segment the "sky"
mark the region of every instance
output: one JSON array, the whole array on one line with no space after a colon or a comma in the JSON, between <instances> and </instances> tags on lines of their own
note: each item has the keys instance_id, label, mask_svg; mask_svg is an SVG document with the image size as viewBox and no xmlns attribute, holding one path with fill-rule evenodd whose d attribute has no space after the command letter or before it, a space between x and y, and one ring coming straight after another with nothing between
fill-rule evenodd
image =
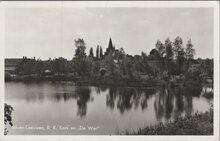
<instances>
[{"instance_id":1,"label":"sky","mask_svg":"<svg viewBox=\"0 0 220 141\"><path fill-rule=\"evenodd\" d=\"M75 52L74 39L83 38L86 44L88 54L90 47L93 47L94 53L95 55L96 46L100 44L105 52L108 44L110 36L116 48L123 48L127 54L135 55L138 54L140 55L142 51L148 54L155 46L156 41L159 40L164 43L165 39L169 37L172 42L179 35L183 40L184 46L190 38L196 51L195 58L213 58L213 8L146 8L142 7L100 8L93 8L79 7L75 8L6 8L5 29L5 58L20 58L23 56L45 59L57 57L63 57L71 60Z\"/></svg>"}]
</instances>

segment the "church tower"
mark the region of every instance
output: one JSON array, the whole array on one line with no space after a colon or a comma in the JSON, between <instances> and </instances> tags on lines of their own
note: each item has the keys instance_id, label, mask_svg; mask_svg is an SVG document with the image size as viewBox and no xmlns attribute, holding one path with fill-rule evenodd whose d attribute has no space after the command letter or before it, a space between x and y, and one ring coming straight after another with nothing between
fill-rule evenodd
<instances>
[{"instance_id":1,"label":"church tower","mask_svg":"<svg viewBox=\"0 0 220 141\"><path fill-rule=\"evenodd\" d=\"M110 38L108 48L106 50L105 55L108 55L110 53L114 53L115 49L115 47L113 45L111 37Z\"/></svg>"}]
</instances>

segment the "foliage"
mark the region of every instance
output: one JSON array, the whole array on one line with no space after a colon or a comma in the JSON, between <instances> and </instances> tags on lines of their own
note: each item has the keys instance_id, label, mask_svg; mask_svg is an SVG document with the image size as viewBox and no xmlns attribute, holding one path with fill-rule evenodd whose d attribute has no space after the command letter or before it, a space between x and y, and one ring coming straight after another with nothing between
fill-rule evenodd
<instances>
[{"instance_id":1,"label":"foliage","mask_svg":"<svg viewBox=\"0 0 220 141\"><path fill-rule=\"evenodd\" d=\"M76 76L85 76L94 78L98 78L100 75L100 68L105 68L106 71L103 76L105 78L109 77L113 79L119 78L124 80L143 81L150 79L151 80L158 80L163 79L167 81L171 80L177 81L176 77L185 76L185 85L200 85L202 81L209 79L213 79L213 59L208 59L204 60L200 59L195 60L194 58L195 50L190 39L186 45L186 50L184 47L183 42L181 37L177 36L173 42L168 38L167 38L163 44L159 39L155 44L155 48L150 51L149 56L147 53L141 52L141 55L128 55L123 48L115 49L115 45L114 47L110 38L109 46L104 54L101 45L97 45L96 52L96 57L94 57L93 48L90 48L88 57L85 52L86 48L86 44L84 40L80 38L75 40L75 55L72 60L68 60L62 57L51 59L45 61L39 60L41 59L36 60L35 58L24 58L18 66L17 65L16 73L22 75L34 75L36 74L40 76L47 70L51 71L52 75L59 74L64 74L66 75L70 73L74 74ZM199 64L199 73L194 68L196 64ZM5 76L9 79L8 75Z\"/></svg>"},{"instance_id":2,"label":"foliage","mask_svg":"<svg viewBox=\"0 0 220 141\"><path fill-rule=\"evenodd\" d=\"M97 45L96 54L96 55L97 60L100 56L99 49L99 45Z\"/></svg>"},{"instance_id":3,"label":"foliage","mask_svg":"<svg viewBox=\"0 0 220 141\"><path fill-rule=\"evenodd\" d=\"M160 40L157 40L156 45L155 44L157 51L158 49L159 56L162 57L164 56L165 52L165 48L163 44Z\"/></svg>"},{"instance_id":4,"label":"foliage","mask_svg":"<svg viewBox=\"0 0 220 141\"><path fill-rule=\"evenodd\" d=\"M192 94L196 95L197 94L199 95L201 91L202 87L202 78L201 74L200 65L198 64L193 64L193 66L192 64L188 70L185 75L185 79L184 82L186 87L186 91L187 91Z\"/></svg>"},{"instance_id":5,"label":"foliage","mask_svg":"<svg viewBox=\"0 0 220 141\"><path fill-rule=\"evenodd\" d=\"M43 62L39 59L37 61L34 57L33 59L23 58L24 59L20 62L16 68L16 72L22 74L40 74L43 70L45 66L44 66Z\"/></svg>"},{"instance_id":6,"label":"foliage","mask_svg":"<svg viewBox=\"0 0 220 141\"><path fill-rule=\"evenodd\" d=\"M8 131L6 127L8 123L10 126L13 126L12 119L12 115L11 115L13 110L14 110L12 106L5 103L4 108L4 122L5 126L4 130L4 134L7 135Z\"/></svg>"},{"instance_id":7,"label":"foliage","mask_svg":"<svg viewBox=\"0 0 220 141\"><path fill-rule=\"evenodd\" d=\"M90 48L89 57L94 57L93 50L93 48Z\"/></svg>"},{"instance_id":8,"label":"foliage","mask_svg":"<svg viewBox=\"0 0 220 141\"><path fill-rule=\"evenodd\" d=\"M85 49L86 51L86 46L84 45L86 45L83 39L79 38L73 41L75 41L75 46L76 48L75 53L75 57L77 57L82 58L86 56Z\"/></svg>"},{"instance_id":9,"label":"foliage","mask_svg":"<svg viewBox=\"0 0 220 141\"><path fill-rule=\"evenodd\" d=\"M190 66L185 75L186 81L188 79L197 80L201 81L201 75L200 64L194 64Z\"/></svg>"},{"instance_id":10,"label":"foliage","mask_svg":"<svg viewBox=\"0 0 220 141\"><path fill-rule=\"evenodd\" d=\"M172 60L173 58L173 54L174 56L173 50L172 43L168 37L165 41L164 48L165 46L165 55L166 59L168 59Z\"/></svg>"},{"instance_id":11,"label":"foliage","mask_svg":"<svg viewBox=\"0 0 220 141\"><path fill-rule=\"evenodd\" d=\"M195 58L194 57L195 53L195 49L193 49L193 45L191 41L192 40L189 40L186 45L186 51L185 55L186 53L186 58L187 60Z\"/></svg>"},{"instance_id":12,"label":"foliage","mask_svg":"<svg viewBox=\"0 0 220 141\"><path fill-rule=\"evenodd\" d=\"M211 77L209 78L213 79L214 65L213 59L208 59L202 60L198 59L199 63L201 67L200 68L203 76L206 77Z\"/></svg>"},{"instance_id":13,"label":"foliage","mask_svg":"<svg viewBox=\"0 0 220 141\"><path fill-rule=\"evenodd\" d=\"M101 59L103 56L103 51L101 46L100 45L99 56Z\"/></svg>"},{"instance_id":14,"label":"foliage","mask_svg":"<svg viewBox=\"0 0 220 141\"><path fill-rule=\"evenodd\" d=\"M115 65L113 57L109 54L109 55L106 56L104 60L105 63L104 63L110 74L110 75L114 76L115 74L116 65Z\"/></svg>"},{"instance_id":15,"label":"foliage","mask_svg":"<svg viewBox=\"0 0 220 141\"><path fill-rule=\"evenodd\" d=\"M67 61L68 60L61 57L58 58L54 59L51 64L52 65L51 69L53 72L62 73L66 73L71 72L71 66L69 62Z\"/></svg>"},{"instance_id":16,"label":"foliage","mask_svg":"<svg viewBox=\"0 0 220 141\"><path fill-rule=\"evenodd\" d=\"M100 76L103 77L106 72L106 69L105 68L101 68L100 71Z\"/></svg>"},{"instance_id":17,"label":"foliage","mask_svg":"<svg viewBox=\"0 0 220 141\"><path fill-rule=\"evenodd\" d=\"M73 67L74 71L78 73L79 76L85 75L89 75L90 73L91 68L92 64L92 62L90 58L88 57L84 57L86 58L73 58L72 63L73 61Z\"/></svg>"},{"instance_id":18,"label":"foliage","mask_svg":"<svg viewBox=\"0 0 220 141\"><path fill-rule=\"evenodd\" d=\"M5 81L10 81L11 80L11 76L10 73L6 72L5 73Z\"/></svg>"},{"instance_id":19,"label":"foliage","mask_svg":"<svg viewBox=\"0 0 220 141\"><path fill-rule=\"evenodd\" d=\"M211 107L209 112L199 114L197 113L193 115L188 115L184 117L179 117L175 119L174 120L174 121L166 123L161 123L157 125L153 126L148 126L142 129L137 130L139 131L130 132L126 131L125 133L121 133L121 134L134 135L213 135L213 107L212 109Z\"/></svg>"}]
</instances>

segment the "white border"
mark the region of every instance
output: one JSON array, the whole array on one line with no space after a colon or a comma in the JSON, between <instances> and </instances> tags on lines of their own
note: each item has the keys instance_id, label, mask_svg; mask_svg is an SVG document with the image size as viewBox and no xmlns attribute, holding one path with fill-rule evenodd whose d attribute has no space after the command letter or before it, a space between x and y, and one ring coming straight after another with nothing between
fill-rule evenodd
<instances>
[{"instance_id":1,"label":"white border","mask_svg":"<svg viewBox=\"0 0 220 141\"><path fill-rule=\"evenodd\" d=\"M101 140L109 140L113 141L120 140L127 140L125 141L138 140L143 141L148 139L152 141L159 140L168 140L173 141L180 140L185 141L189 140L212 141L219 141L219 3L216 1L180 1L176 2L172 1L137 1L139 2L131 1L120 1L122 2L116 1L71 1L73 2L67 1L64 2L60 1L34 1L30 2L20 1L16 2L12 2L0 2L0 46L0 81L1 79L0 86L0 104L1 102L0 110L0 114L1 120L0 125L0 141L14 140L19 141L24 141L29 140L33 141L46 140L63 140L67 141L72 140L81 140L79 141L86 140L94 141ZM162 7L160 8L176 7L183 8L192 7L190 8L197 7L207 8L206 7L214 8L214 135L212 136L148 136L150 135L144 136L97 136L93 136L85 135L87 136L75 135L71 136L61 135L50 136L50 135L33 136L25 135L17 135L3 136L3 121L4 87L4 32L5 34L4 27L4 21L5 17L4 11L5 13L5 8L9 7L14 8L24 7L28 8L33 7L65 7Z\"/></svg>"}]
</instances>

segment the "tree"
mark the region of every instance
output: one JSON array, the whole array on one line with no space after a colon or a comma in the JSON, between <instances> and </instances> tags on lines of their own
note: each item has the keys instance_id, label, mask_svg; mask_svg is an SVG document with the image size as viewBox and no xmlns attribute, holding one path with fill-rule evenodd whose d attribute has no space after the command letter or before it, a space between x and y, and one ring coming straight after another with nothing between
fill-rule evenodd
<instances>
[{"instance_id":1,"label":"tree","mask_svg":"<svg viewBox=\"0 0 220 141\"><path fill-rule=\"evenodd\" d=\"M92 58L94 57L93 51L93 48L91 46L90 50L89 57L93 57Z\"/></svg>"},{"instance_id":2,"label":"tree","mask_svg":"<svg viewBox=\"0 0 220 141\"><path fill-rule=\"evenodd\" d=\"M96 54L96 56L97 60L100 56L98 55L100 55L99 52L99 45L97 45Z\"/></svg>"},{"instance_id":3,"label":"tree","mask_svg":"<svg viewBox=\"0 0 220 141\"><path fill-rule=\"evenodd\" d=\"M91 64L91 60L87 58L85 51L86 48L85 43L83 39L77 38L79 39L75 40L75 45L77 49L76 48L75 58L73 58L73 66L76 72L80 75L88 75L91 68L92 62Z\"/></svg>"},{"instance_id":4,"label":"tree","mask_svg":"<svg viewBox=\"0 0 220 141\"><path fill-rule=\"evenodd\" d=\"M174 41L173 43L174 47L173 51L174 50L175 57L177 61L177 66L178 66L177 70L177 74L180 74L181 73L181 69L183 64L183 62L185 58L185 53L184 51L182 38L181 38L178 36L177 36Z\"/></svg>"},{"instance_id":5,"label":"tree","mask_svg":"<svg viewBox=\"0 0 220 141\"><path fill-rule=\"evenodd\" d=\"M79 38L78 39L73 41L75 41L75 46L76 48L75 53L75 57L80 58L86 57L86 52L85 54L86 46L86 45L83 39Z\"/></svg>"},{"instance_id":6,"label":"tree","mask_svg":"<svg viewBox=\"0 0 220 141\"><path fill-rule=\"evenodd\" d=\"M39 69L41 69L41 67L39 68L37 68L37 61L35 59L23 58L23 60L18 64L16 68L16 72L22 74L27 74L25 75L30 74L34 74L39 72Z\"/></svg>"},{"instance_id":7,"label":"tree","mask_svg":"<svg viewBox=\"0 0 220 141\"><path fill-rule=\"evenodd\" d=\"M165 41L164 48L165 46L165 58L169 59L173 59L173 54L174 56L173 52L172 43L168 37Z\"/></svg>"},{"instance_id":8,"label":"tree","mask_svg":"<svg viewBox=\"0 0 220 141\"><path fill-rule=\"evenodd\" d=\"M147 53L142 52L141 55L142 55L142 59L140 63L141 63L141 66L144 73L148 74L148 75L150 78L152 74L153 76L153 71L148 62L149 62L148 59L147 55L145 54Z\"/></svg>"},{"instance_id":9,"label":"tree","mask_svg":"<svg viewBox=\"0 0 220 141\"><path fill-rule=\"evenodd\" d=\"M109 71L111 76L114 76L115 74L115 70L116 68L113 57L111 54L109 54L105 57L104 62L106 66L106 69Z\"/></svg>"},{"instance_id":10,"label":"tree","mask_svg":"<svg viewBox=\"0 0 220 141\"><path fill-rule=\"evenodd\" d=\"M74 70L78 73L78 75L82 76L83 75L89 75L90 73L91 70L92 72L92 60L87 57L86 57L82 59L75 58L71 61L73 61L73 66Z\"/></svg>"},{"instance_id":11,"label":"tree","mask_svg":"<svg viewBox=\"0 0 220 141\"><path fill-rule=\"evenodd\" d=\"M163 44L160 40L157 40L156 45L155 43L156 49L157 49L159 54L161 58L163 57L165 52L165 48Z\"/></svg>"},{"instance_id":12,"label":"tree","mask_svg":"<svg viewBox=\"0 0 220 141\"><path fill-rule=\"evenodd\" d=\"M122 71L123 69L122 73L123 71L124 75L128 75L128 76L131 80L133 77L134 68L133 64L132 59L126 56L124 56L122 62L122 67L123 65Z\"/></svg>"},{"instance_id":13,"label":"tree","mask_svg":"<svg viewBox=\"0 0 220 141\"><path fill-rule=\"evenodd\" d=\"M61 57L54 59L52 62L52 68L53 72L61 73L65 73L70 72L71 68L71 66L67 59Z\"/></svg>"},{"instance_id":14,"label":"tree","mask_svg":"<svg viewBox=\"0 0 220 141\"><path fill-rule=\"evenodd\" d=\"M199 95L201 94L202 86L202 78L203 80L201 73L202 73L201 69L201 65L199 64L195 64L191 65L185 73L185 75L184 84L188 93Z\"/></svg>"},{"instance_id":15,"label":"tree","mask_svg":"<svg viewBox=\"0 0 220 141\"><path fill-rule=\"evenodd\" d=\"M188 41L186 45L186 59L188 60L192 60L194 57L195 53L195 49L193 49L193 45L191 41L191 39L189 40Z\"/></svg>"},{"instance_id":16,"label":"tree","mask_svg":"<svg viewBox=\"0 0 220 141\"><path fill-rule=\"evenodd\" d=\"M174 47L173 49L176 59L184 58L184 53L183 42L181 37L177 36L174 41L173 43Z\"/></svg>"},{"instance_id":17,"label":"tree","mask_svg":"<svg viewBox=\"0 0 220 141\"><path fill-rule=\"evenodd\" d=\"M100 77L102 78L106 72L106 69L105 68L101 68L100 71Z\"/></svg>"},{"instance_id":18,"label":"tree","mask_svg":"<svg viewBox=\"0 0 220 141\"><path fill-rule=\"evenodd\" d=\"M168 37L165 41L164 48L165 46L165 52L166 64L169 77L170 76L172 69L172 64L173 54L174 56L173 52L172 43Z\"/></svg>"},{"instance_id":19,"label":"tree","mask_svg":"<svg viewBox=\"0 0 220 141\"><path fill-rule=\"evenodd\" d=\"M100 51L99 49L100 57L101 59L103 56L103 51L101 45L100 47Z\"/></svg>"},{"instance_id":20,"label":"tree","mask_svg":"<svg viewBox=\"0 0 220 141\"><path fill-rule=\"evenodd\" d=\"M150 59L155 60L159 60L160 59L160 55L158 51L159 50L153 49L150 51Z\"/></svg>"}]
</instances>

